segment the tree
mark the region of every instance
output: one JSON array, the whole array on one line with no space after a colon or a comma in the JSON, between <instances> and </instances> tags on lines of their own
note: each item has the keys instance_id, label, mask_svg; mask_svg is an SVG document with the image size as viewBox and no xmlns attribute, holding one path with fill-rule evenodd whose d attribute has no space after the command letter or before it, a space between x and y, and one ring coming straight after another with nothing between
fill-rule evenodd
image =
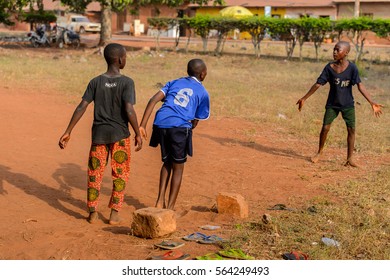
<instances>
[{"instance_id":1,"label":"tree","mask_svg":"<svg viewBox=\"0 0 390 280\"><path fill-rule=\"evenodd\" d=\"M294 19L287 18L283 18L281 19L274 19L273 23L270 28L269 30L272 35L272 36L280 38L280 40L285 41L285 47L287 56L287 60L291 58L297 42L297 35L296 30L297 32L296 20Z\"/></svg>"},{"instance_id":2,"label":"tree","mask_svg":"<svg viewBox=\"0 0 390 280\"><path fill-rule=\"evenodd\" d=\"M388 19L375 19L373 22L373 26L372 30L378 37L388 39L386 40L390 40L390 20Z\"/></svg>"},{"instance_id":3,"label":"tree","mask_svg":"<svg viewBox=\"0 0 390 280\"><path fill-rule=\"evenodd\" d=\"M165 5L169 7L177 7L185 3L195 3L201 5L208 4L209 0L60 0L63 4L67 5L73 9L79 11L84 11L87 6L92 2L97 2L101 4L101 31L99 45L102 46L106 45L111 39L112 34L111 29L111 17L112 11L123 11L127 7L132 7L136 8L142 6L152 6ZM213 0L213 4L222 4L224 0Z\"/></svg>"},{"instance_id":4,"label":"tree","mask_svg":"<svg viewBox=\"0 0 390 280\"><path fill-rule=\"evenodd\" d=\"M217 44L214 52L218 57L218 55L222 55L223 47L226 40L227 33L231 30L233 30L237 25L237 19L236 19L229 17L225 17L217 16L219 17L215 17L211 18L211 29L217 30L218 33L217 38Z\"/></svg>"},{"instance_id":5,"label":"tree","mask_svg":"<svg viewBox=\"0 0 390 280\"><path fill-rule=\"evenodd\" d=\"M189 17L187 22L189 27L194 30L194 33L200 36L202 40L203 44L203 52L207 52L207 48L209 35L211 28L212 30L211 21L211 16L207 15L197 15L194 17L190 18Z\"/></svg>"},{"instance_id":6,"label":"tree","mask_svg":"<svg viewBox=\"0 0 390 280\"><path fill-rule=\"evenodd\" d=\"M26 6L30 6L30 10L31 9L33 4L37 0L10 0L6 1L0 1L0 23L2 23L6 25L14 25L13 17L18 18L18 14L19 16L22 12L22 9L26 7ZM39 0L37 1L42 1L43 0Z\"/></svg>"},{"instance_id":7,"label":"tree","mask_svg":"<svg viewBox=\"0 0 390 280\"><path fill-rule=\"evenodd\" d=\"M335 30L337 30L340 36L344 32L355 47L356 53L355 62L360 60L363 53L364 45L367 35L367 31L371 31L374 25L372 19L367 17L358 17L360 18L346 19L338 20L335 24Z\"/></svg>"},{"instance_id":8,"label":"tree","mask_svg":"<svg viewBox=\"0 0 390 280\"><path fill-rule=\"evenodd\" d=\"M177 25L178 25L178 20L173 18L163 18L156 17L152 18L148 18L147 20L149 25L154 27L157 31L156 38L156 50L159 51L160 46L159 41L160 43L159 39L162 31L165 31Z\"/></svg>"},{"instance_id":9,"label":"tree","mask_svg":"<svg viewBox=\"0 0 390 280\"><path fill-rule=\"evenodd\" d=\"M256 58L259 58L261 54L260 49L260 45L262 41L267 33L267 29L271 26L272 18L267 17L263 17L251 16L252 17L247 17L240 19L238 29L240 29L240 31L244 31L248 32L251 36L251 40L254 47L255 53Z\"/></svg>"}]
</instances>

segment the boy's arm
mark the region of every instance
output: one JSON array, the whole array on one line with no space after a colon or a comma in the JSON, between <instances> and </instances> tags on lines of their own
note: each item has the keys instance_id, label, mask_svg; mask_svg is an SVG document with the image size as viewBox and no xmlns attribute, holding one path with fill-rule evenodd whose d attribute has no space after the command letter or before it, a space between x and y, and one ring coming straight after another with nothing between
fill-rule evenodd
<instances>
[{"instance_id":1,"label":"boy's arm","mask_svg":"<svg viewBox=\"0 0 390 280\"><path fill-rule=\"evenodd\" d=\"M191 121L192 125L192 129L196 129L194 128L198 125L199 121L198 119L195 119Z\"/></svg>"},{"instance_id":2,"label":"boy's arm","mask_svg":"<svg viewBox=\"0 0 390 280\"><path fill-rule=\"evenodd\" d=\"M300 112L303 106L305 101L313 94L314 94L317 89L322 85L318 83L316 83L312 85L312 86L306 94L306 95L299 99L296 104L298 105L298 109Z\"/></svg>"},{"instance_id":3,"label":"boy's arm","mask_svg":"<svg viewBox=\"0 0 390 280\"><path fill-rule=\"evenodd\" d=\"M145 139L147 139L147 134L145 129L148 121L153 110L156 104L161 101L165 98L165 94L161 91L158 91L149 101L145 109L141 122L139 130L140 130L141 136Z\"/></svg>"},{"instance_id":4,"label":"boy's arm","mask_svg":"<svg viewBox=\"0 0 390 280\"><path fill-rule=\"evenodd\" d=\"M373 110L376 117L379 117L382 113L381 107L383 107L383 105L373 102L370 95L367 91L365 87L362 83L358 83L357 85L358 89L360 92L370 104L371 105Z\"/></svg>"},{"instance_id":5,"label":"boy's arm","mask_svg":"<svg viewBox=\"0 0 390 280\"><path fill-rule=\"evenodd\" d=\"M82 100L78 106L76 108L74 112L67 128L63 135L61 137L59 141L59 145L61 149L64 149L69 141L70 140L70 136L73 129L85 112L89 104L86 100Z\"/></svg>"},{"instance_id":6,"label":"boy's arm","mask_svg":"<svg viewBox=\"0 0 390 280\"><path fill-rule=\"evenodd\" d=\"M133 106L130 102L126 102L125 105L126 111L128 118L129 121L135 133L135 147L136 145L135 151L138 151L142 149L142 139L141 137L139 128L136 114Z\"/></svg>"}]
</instances>

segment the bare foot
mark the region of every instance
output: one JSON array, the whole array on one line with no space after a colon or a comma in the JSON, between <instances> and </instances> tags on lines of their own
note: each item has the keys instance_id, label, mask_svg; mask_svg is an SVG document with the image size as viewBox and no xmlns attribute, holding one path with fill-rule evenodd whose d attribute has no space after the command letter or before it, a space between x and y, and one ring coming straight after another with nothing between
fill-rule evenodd
<instances>
[{"instance_id":1,"label":"bare foot","mask_svg":"<svg viewBox=\"0 0 390 280\"><path fill-rule=\"evenodd\" d=\"M113 209L111 211L109 222L110 225L117 225L121 223L123 221L120 217L118 211L117 211Z\"/></svg>"},{"instance_id":2,"label":"bare foot","mask_svg":"<svg viewBox=\"0 0 390 280\"><path fill-rule=\"evenodd\" d=\"M98 219L98 212L90 212L89 217L88 216L87 221L91 224L95 223Z\"/></svg>"},{"instance_id":3,"label":"bare foot","mask_svg":"<svg viewBox=\"0 0 390 280\"><path fill-rule=\"evenodd\" d=\"M350 158L351 159L347 159L347 163L346 161L345 166L349 166L357 168L360 166L358 165Z\"/></svg>"},{"instance_id":4,"label":"bare foot","mask_svg":"<svg viewBox=\"0 0 390 280\"><path fill-rule=\"evenodd\" d=\"M318 153L316 155L311 158L311 162L313 163L317 163L319 160L321 155L322 154Z\"/></svg>"}]
</instances>

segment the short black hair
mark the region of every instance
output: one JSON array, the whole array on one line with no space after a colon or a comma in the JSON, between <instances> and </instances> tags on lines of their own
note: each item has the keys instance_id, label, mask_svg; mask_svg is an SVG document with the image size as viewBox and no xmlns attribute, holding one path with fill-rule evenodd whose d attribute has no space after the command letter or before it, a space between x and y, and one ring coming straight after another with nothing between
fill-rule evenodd
<instances>
[{"instance_id":1,"label":"short black hair","mask_svg":"<svg viewBox=\"0 0 390 280\"><path fill-rule=\"evenodd\" d=\"M339 41L336 45L338 44L347 48L348 51L350 51L350 43L346 41Z\"/></svg>"},{"instance_id":2,"label":"short black hair","mask_svg":"<svg viewBox=\"0 0 390 280\"><path fill-rule=\"evenodd\" d=\"M108 65L109 64L113 64L119 58L124 55L125 51L124 47L120 44L114 43L109 43L104 49L104 57Z\"/></svg>"},{"instance_id":3,"label":"short black hair","mask_svg":"<svg viewBox=\"0 0 390 280\"><path fill-rule=\"evenodd\" d=\"M187 72L189 76L193 76L197 77L203 72L206 67L205 63L200 59L193 59L189 61L187 65Z\"/></svg>"}]
</instances>

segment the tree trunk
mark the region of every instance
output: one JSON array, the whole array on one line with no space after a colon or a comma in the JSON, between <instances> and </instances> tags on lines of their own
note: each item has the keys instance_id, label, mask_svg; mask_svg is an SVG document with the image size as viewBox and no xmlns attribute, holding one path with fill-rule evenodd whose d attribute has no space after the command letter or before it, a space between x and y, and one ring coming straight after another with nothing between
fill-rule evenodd
<instances>
[{"instance_id":1,"label":"tree trunk","mask_svg":"<svg viewBox=\"0 0 390 280\"><path fill-rule=\"evenodd\" d=\"M355 0L354 7L354 17L357 18L360 16L360 0Z\"/></svg>"},{"instance_id":2,"label":"tree trunk","mask_svg":"<svg viewBox=\"0 0 390 280\"><path fill-rule=\"evenodd\" d=\"M203 52L206 53L207 52L208 38L206 38L202 37L203 47Z\"/></svg>"},{"instance_id":3,"label":"tree trunk","mask_svg":"<svg viewBox=\"0 0 390 280\"><path fill-rule=\"evenodd\" d=\"M106 4L108 5L102 6L101 31L100 36L99 46L103 46L107 45L110 41L112 36L111 23L111 4Z\"/></svg>"}]
</instances>

